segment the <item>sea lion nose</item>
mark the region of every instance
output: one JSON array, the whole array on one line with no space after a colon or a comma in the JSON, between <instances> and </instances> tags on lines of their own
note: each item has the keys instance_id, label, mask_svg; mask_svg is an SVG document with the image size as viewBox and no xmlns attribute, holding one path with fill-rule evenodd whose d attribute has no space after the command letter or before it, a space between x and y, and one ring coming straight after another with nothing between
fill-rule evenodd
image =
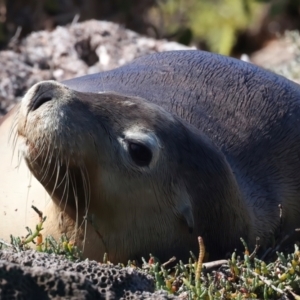
<instances>
[{"instance_id":1,"label":"sea lion nose","mask_svg":"<svg viewBox=\"0 0 300 300\"><path fill-rule=\"evenodd\" d=\"M34 97L31 98L29 103L28 104L28 111L34 111L47 102L53 100L53 88L56 88L52 86L49 86L49 84L41 84L37 86L37 89L35 94Z\"/></svg>"},{"instance_id":2,"label":"sea lion nose","mask_svg":"<svg viewBox=\"0 0 300 300\"><path fill-rule=\"evenodd\" d=\"M28 115L28 113L34 112L46 103L54 101L61 101L63 99L70 98L70 89L63 84L52 80L47 81L43 81L36 84L32 87L29 90L24 96L21 103L21 110L24 115Z\"/></svg>"}]
</instances>

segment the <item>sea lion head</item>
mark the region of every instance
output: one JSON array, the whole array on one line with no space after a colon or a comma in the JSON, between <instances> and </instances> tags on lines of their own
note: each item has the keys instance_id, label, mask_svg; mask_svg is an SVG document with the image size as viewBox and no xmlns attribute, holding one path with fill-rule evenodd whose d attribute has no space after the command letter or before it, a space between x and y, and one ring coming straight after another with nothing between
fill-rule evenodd
<instances>
[{"instance_id":1,"label":"sea lion head","mask_svg":"<svg viewBox=\"0 0 300 300\"><path fill-rule=\"evenodd\" d=\"M239 197L229 166L220 151L204 136L191 126L161 107L141 98L117 94L112 92L98 93L83 93L73 90L62 84L52 81L47 81L36 84L28 91L21 103L17 119L17 133L22 142L21 152L31 172L45 188L57 206L74 221L74 226L79 229L83 223L87 226L84 235L87 239L93 230L100 241L97 252L100 258L106 250L113 260L124 260L153 252L155 255L166 258L172 255L188 256L188 250L197 250L197 235L209 236L211 242L226 239L228 246L230 238L223 235L211 221L216 219L221 222L224 214L231 212L232 220L225 220L230 230L244 230L247 218L243 213L237 214L226 203L226 199ZM240 225L239 229L234 228L237 218ZM237 234L233 234L232 243L236 241ZM96 247L93 241L90 247Z\"/></svg>"}]
</instances>

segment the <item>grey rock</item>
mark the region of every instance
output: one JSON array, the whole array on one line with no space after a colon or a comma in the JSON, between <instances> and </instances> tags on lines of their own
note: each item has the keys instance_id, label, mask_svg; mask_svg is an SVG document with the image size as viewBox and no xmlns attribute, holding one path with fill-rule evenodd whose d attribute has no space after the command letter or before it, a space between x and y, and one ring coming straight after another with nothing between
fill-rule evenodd
<instances>
[{"instance_id":1,"label":"grey rock","mask_svg":"<svg viewBox=\"0 0 300 300\"><path fill-rule=\"evenodd\" d=\"M51 32L45 31L33 32L26 38L11 46L12 50L0 51L0 117L16 104L31 86L39 81L52 79L60 81L66 79L107 70L118 67L130 61L139 56L161 51L174 50L191 49L187 47L174 42L169 42L165 40L157 40L140 35L121 26L110 22L91 20L81 23L79 23L64 27L58 27Z\"/></svg>"}]
</instances>

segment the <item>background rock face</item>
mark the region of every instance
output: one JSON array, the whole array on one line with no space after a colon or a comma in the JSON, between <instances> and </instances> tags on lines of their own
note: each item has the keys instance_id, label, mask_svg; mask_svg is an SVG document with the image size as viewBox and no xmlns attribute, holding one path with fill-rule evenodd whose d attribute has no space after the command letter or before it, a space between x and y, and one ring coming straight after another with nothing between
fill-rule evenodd
<instances>
[{"instance_id":1,"label":"background rock face","mask_svg":"<svg viewBox=\"0 0 300 300\"><path fill-rule=\"evenodd\" d=\"M19 101L28 89L37 82L51 79L60 81L66 79L107 70L115 68L129 62L139 56L162 51L190 49L196 49L165 40L158 40L140 35L114 23L103 21L90 20L82 23L78 23L65 27L57 27L52 31L35 31L25 38L20 40L12 40L10 44L10 50L0 51L0 117L6 113L15 103ZM280 40L275 40L264 49L252 56L254 62L258 64L275 70L275 71L299 82L300 74L299 68L300 46L298 33L293 33Z\"/></svg>"},{"instance_id":2,"label":"background rock face","mask_svg":"<svg viewBox=\"0 0 300 300\"><path fill-rule=\"evenodd\" d=\"M53 32L43 31L35 32L30 35L13 46L14 50L0 51L0 114L7 112L24 94L32 85L42 80L47 80L51 79L60 81L66 79L107 70L118 67L130 61L139 56L159 51L191 49L178 43L144 37L132 31L124 29L122 26L109 22L93 20L72 25L68 27L57 27Z\"/></svg>"}]
</instances>

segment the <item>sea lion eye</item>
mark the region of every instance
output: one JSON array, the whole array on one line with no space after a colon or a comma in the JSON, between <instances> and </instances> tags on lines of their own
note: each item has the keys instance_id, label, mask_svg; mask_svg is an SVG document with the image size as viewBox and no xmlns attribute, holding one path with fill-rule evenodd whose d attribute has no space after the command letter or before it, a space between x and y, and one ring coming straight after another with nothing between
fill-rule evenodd
<instances>
[{"instance_id":1,"label":"sea lion eye","mask_svg":"<svg viewBox=\"0 0 300 300\"><path fill-rule=\"evenodd\" d=\"M133 161L139 166L147 166L150 164L152 157L152 153L150 149L144 145L143 145L139 143L132 142L128 142L128 147L130 155Z\"/></svg>"}]
</instances>

